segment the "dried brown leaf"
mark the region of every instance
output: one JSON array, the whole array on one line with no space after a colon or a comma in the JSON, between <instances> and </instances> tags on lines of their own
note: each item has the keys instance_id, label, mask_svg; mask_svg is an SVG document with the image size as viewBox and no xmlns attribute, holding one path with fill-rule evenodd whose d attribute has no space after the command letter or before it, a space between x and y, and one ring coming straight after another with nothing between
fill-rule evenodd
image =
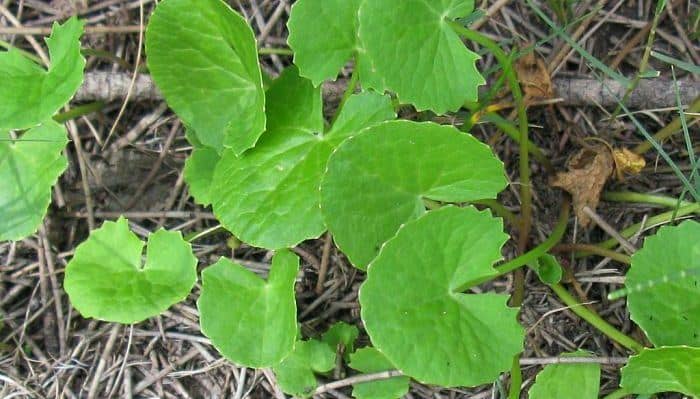
<instances>
[{"instance_id":1,"label":"dried brown leaf","mask_svg":"<svg viewBox=\"0 0 700 399\"><path fill-rule=\"evenodd\" d=\"M552 180L550 184L554 187L559 187L572 194L574 210L582 226L586 227L590 222L590 218L582 209L587 206L595 210L599 201L602 190L608 179L613 174L614 161L610 150L604 144L583 148L570 159L567 166L568 171L558 173Z\"/></svg>"},{"instance_id":2,"label":"dried brown leaf","mask_svg":"<svg viewBox=\"0 0 700 399\"><path fill-rule=\"evenodd\" d=\"M646 163L643 157L625 148L613 149L612 153L615 164L617 177L621 182L624 178L624 173L639 174L646 164Z\"/></svg>"},{"instance_id":3,"label":"dried brown leaf","mask_svg":"<svg viewBox=\"0 0 700 399\"><path fill-rule=\"evenodd\" d=\"M553 98L554 94L553 87L550 75L544 62L538 55L533 52L529 52L516 61L515 68L520 84L524 93L527 98Z\"/></svg>"}]
</instances>

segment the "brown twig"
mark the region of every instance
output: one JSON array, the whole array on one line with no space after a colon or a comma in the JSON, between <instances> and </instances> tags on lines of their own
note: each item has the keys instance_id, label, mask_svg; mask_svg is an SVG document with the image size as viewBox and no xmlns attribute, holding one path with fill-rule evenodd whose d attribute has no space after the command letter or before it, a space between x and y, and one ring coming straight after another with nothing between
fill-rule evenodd
<instances>
[{"instance_id":1,"label":"brown twig","mask_svg":"<svg viewBox=\"0 0 700 399\"><path fill-rule=\"evenodd\" d=\"M319 268L318 275L317 283L315 289L316 295L321 295L323 291L329 264L330 254L332 239L330 232L328 232L325 237L322 255Z\"/></svg>"}]
</instances>

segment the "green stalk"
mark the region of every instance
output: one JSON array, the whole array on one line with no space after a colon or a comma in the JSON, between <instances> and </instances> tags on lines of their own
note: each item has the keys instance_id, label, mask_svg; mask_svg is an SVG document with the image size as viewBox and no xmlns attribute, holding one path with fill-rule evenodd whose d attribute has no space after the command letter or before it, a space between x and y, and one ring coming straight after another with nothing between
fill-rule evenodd
<instances>
[{"instance_id":1,"label":"green stalk","mask_svg":"<svg viewBox=\"0 0 700 399\"><path fill-rule=\"evenodd\" d=\"M659 205L671 208L693 205L693 202L684 201L680 201L680 199L666 196L633 192L629 191L623 191L619 192L603 192L602 199L606 201L637 203Z\"/></svg>"},{"instance_id":2,"label":"green stalk","mask_svg":"<svg viewBox=\"0 0 700 399\"><path fill-rule=\"evenodd\" d=\"M350 80L341 100L331 122L331 126L334 124L341 112L345 104L350 97L354 92L358 84L359 80L359 75L357 71L353 71Z\"/></svg>"},{"instance_id":3,"label":"green stalk","mask_svg":"<svg viewBox=\"0 0 700 399\"><path fill-rule=\"evenodd\" d=\"M526 248L532 224L532 196L530 184L530 172L528 146L528 121L522 94L517 77L509 58L496 42L477 32L470 30L455 22L449 23L455 31L464 38L475 42L489 50L503 68L503 74L506 78L512 93L518 114L518 126L520 134L519 153L520 192L521 202L520 223L518 241L518 253L523 253ZM514 291L511 302L517 307L522 302L524 295L524 276L521 270L514 275Z\"/></svg>"},{"instance_id":4,"label":"green stalk","mask_svg":"<svg viewBox=\"0 0 700 399\"><path fill-rule=\"evenodd\" d=\"M81 116L87 115L91 113L99 111L103 109L105 104L100 101L90 103L73 107L67 111L59 113L53 116L54 120L59 123L63 123L69 120L77 118Z\"/></svg>"},{"instance_id":5,"label":"green stalk","mask_svg":"<svg viewBox=\"0 0 700 399\"><path fill-rule=\"evenodd\" d=\"M597 255L605 257L610 258L621 263L627 264L631 264L631 257L627 255L594 245L588 244L562 244L555 246L552 250L552 252L560 252L581 251L585 251Z\"/></svg>"},{"instance_id":6,"label":"green stalk","mask_svg":"<svg viewBox=\"0 0 700 399\"><path fill-rule=\"evenodd\" d=\"M480 279L466 282L455 289L455 292L463 292L476 285L495 279L511 272L527 264L533 263L540 257L546 253L561 240L565 232L568 221L569 213L569 200L563 201L559 219L550 236L540 244L526 253L515 258L501 265L495 266L497 274Z\"/></svg>"},{"instance_id":7,"label":"green stalk","mask_svg":"<svg viewBox=\"0 0 700 399\"><path fill-rule=\"evenodd\" d=\"M667 138L681 131L682 123L680 117L676 117L673 121L665 126L652 136L656 142L661 142ZM635 147L632 151L637 154L641 155L649 151L653 146L652 141L646 140ZM696 113L700 112L700 97L697 97L684 114Z\"/></svg>"},{"instance_id":8,"label":"green stalk","mask_svg":"<svg viewBox=\"0 0 700 399\"><path fill-rule=\"evenodd\" d=\"M270 55L274 54L278 55L293 56L294 54L292 50L288 48L270 48L264 47L258 49L258 54L261 55Z\"/></svg>"},{"instance_id":9,"label":"green stalk","mask_svg":"<svg viewBox=\"0 0 700 399\"><path fill-rule=\"evenodd\" d=\"M514 225L518 223L518 217L498 201L494 199L484 199L482 200L474 201L470 202L471 204L482 205L487 207L493 211L496 215L506 220L509 224Z\"/></svg>"},{"instance_id":10,"label":"green stalk","mask_svg":"<svg viewBox=\"0 0 700 399\"><path fill-rule=\"evenodd\" d=\"M580 303L560 284L554 284L549 286L557 295L569 308L573 312L607 336L625 347L638 354L644 347L643 345L615 328L597 314Z\"/></svg>"},{"instance_id":11,"label":"green stalk","mask_svg":"<svg viewBox=\"0 0 700 399\"><path fill-rule=\"evenodd\" d=\"M520 143L520 132L513 124L495 112L489 112L482 116L482 120L493 123L495 125L512 139L518 143ZM547 170L553 170L551 162L544 154L541 149L534 144L529 139L527 143L528 150L536 160L542 164Z\"/></svg>"},{"instance_id":12,"label":"green stalk","mask_svg":"<svg viewBox=\"0 0 700 399\"><path fill-rule=\"evenodd\" d=\"M522 383L522 373L519 362L520 354L514 356L513 362L511 370L510 387L508 399L520 399L520 390Z\"/></svg>"}]
</instances>

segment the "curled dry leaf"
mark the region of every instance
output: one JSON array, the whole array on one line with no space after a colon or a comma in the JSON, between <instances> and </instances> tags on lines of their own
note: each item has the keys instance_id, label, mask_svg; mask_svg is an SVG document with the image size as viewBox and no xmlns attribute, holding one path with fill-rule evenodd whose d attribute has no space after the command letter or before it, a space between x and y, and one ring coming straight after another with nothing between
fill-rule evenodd
<instances>
[{"instance_id":1,"label":"curled dry leaf","mask_svg":"<svg viewBox=\"0 0 700 399\"><path fill-rule=\"evenodd\" d=\"M619 149L612 149L612 153L615 165L616 175L619 181L624 180L624 173L639 174L646 164L646 163L643 157L625 148Z\"/></svg>"},{"instance_id":2,"label":"curled dry leaf","mask_svg":"<svg viewBox=\"0 0 700 399\"><path fill-rule=\"evenodd\" d=\"M546 66L541 58L533 52L529 52L517 60L515 67L519 81L526 98L550 98L554 97L554 93L551 78Z\"/></svg>"},{"instance_id":3,"label":"curled dry leaf","mask_svg":"<svg viewBox=\"0 0 700 399\"><path fill-rule=\"evenodd\" d=\"M590 222L590 217L582 210L586 206L595 209L600 199L600 195L607 180L613 172L614 160L610 150L605 145L597 145L583 148L570 159L567 166L568 172L560 172L551 181L551 186L562 188L571 194L573 198L574 210L582 226L587 226Z\"/></svg>"}]
</instances>

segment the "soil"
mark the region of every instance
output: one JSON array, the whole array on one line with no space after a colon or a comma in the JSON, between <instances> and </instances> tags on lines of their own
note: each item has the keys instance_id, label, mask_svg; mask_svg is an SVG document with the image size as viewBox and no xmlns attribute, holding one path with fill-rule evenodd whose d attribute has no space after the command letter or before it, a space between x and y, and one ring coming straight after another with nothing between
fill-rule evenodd
<instances>
[{"instance_id":1,"label":"soil","mask_svg":"<svg viewBox=\"0 0 700 399\"><path fill-rule=\"evenodd\" d=\"M183 162L191 149L180 122L161 100L127 101L120 115L124 99L111 100L99 111L76 119L68 128L77 129L81 149L72 140L67 149L70 166L58 183L45 224L37 235L15 243L0 243L0 397L189 397L282 398L272 372L238 367L221 358L200 331L195 301L201 288L199 282L189 297L160 316L129 327L85 319L72 309L61 286L65 265L90 231L90 218L98 225L123 213L142 237L162 226L189 234L218 225L210 210L194 204L182 179ZM82 45L93 50L87 57L88 72L133 73L135 65L144 66L145 58L138 59L140 16L147 20L156 3L152 0L0 0L0 39L34 53L22 29L45 28L76 13L87 20L89 26L104 26L104 32L86 34ZM566 171L567 161L593 136L618 147L632 148L645 140L626 116L609 119L616 107L583 106L533 105L528 110L531 140L544 151L554 170L532 161L533 225L527 247L534 247L549 235L558 217L564 192L549 185L554 171ZM569 311L534 273L527 271L520 319L527 332L523 359L542 359L581 349L612 360L626 357L630 353ZM303 277L296 287L300 322L304 336L317 336L339 319L361 328L360 346L370 343L359 317L358 288L365 277L332 245L328 273L320 295L315 289L326 236L300 244L294 251L302 258ZM610 1L578 1L572 12L590 25L577 41L600 61L629 77L638 72L648 34L633 39L652 20L655 2L648 0ZM523 1L479 1L478 6L484 10L503 2L479 28L513 51L527 43L538 43L534 51L553 72L551 78L599 77L576 51L565 51L561 63L550 62L565 45ZM559 257L566 267L565 286L588 306L625 333L643 342L645 336L630 320L624 300L607 301L607 293L621 287L627 266L614 260L595 255L577 258L564 250ZM700 64L697 17L700 5L692 0L668 1L672 11L662 13L652 49L686 62ZM262 47L285 48L291 0L237 0L228 2L251 22ZM604 192L630 191L680 197L684 186L653 149L644 154L647 165L639 174L625 176L625 180L609 179ZM201 270L225 255L265 276L272 253L243 244L232 249L229 233L219 232L197 241L193 246ZM477 124L471 133L492 146L504 163L511 183L498 200L514 213L519 212L518 144L488 124ZM617 232L666 210L657 206L602 200L594 211ZM475 388L442 389L413 382L408 398L503 398L509 379L506 373L496 382ZM674 107L648 107L633 110L650 134L658 131L679 114ZM584 229L572 215L563 243L599 243L610 236L594 222ZM689 164L682 134L664 141L664 148L685 172ZM602 364L601 395L618 388L620 362ZM265 72L274 77L292 61L289 56L267 55L260 58ZM439 117L405 108L400 115L407 119L433 119L443 123L462 123L466 114ZM503 251L506 260L517 256L518 225L505 224L513 238ZM523 365L523 393L531 385L542 364ZM512 275L482 288L512 293ZM651 57L649 67L672 80L669 66ZM319 395L334 398L350 397L350 386ZM697 154L700 134L696 119L691 119L691 135ZM650 226L630 240L638 248L655 227ZM697 83L699 77L676 68L677 79ZM479 68L485 72L494 66L493 58L485 52ZM353 373L342 365L325 383ZM88 169L82 175L77 157L82 156ZM332 116L336 101L331 101L325 111ZM540 4L550 16L554 15L547 2ZM349 77L351 63L344 70L340 79ZM20 34L7 34L6 27L15 27ZM16 28L9 17L14 16L22 25ZM576 24L566 30L573 35ZM603 8L591 13L597 3Z\"/></svg>"}]
</instances>

